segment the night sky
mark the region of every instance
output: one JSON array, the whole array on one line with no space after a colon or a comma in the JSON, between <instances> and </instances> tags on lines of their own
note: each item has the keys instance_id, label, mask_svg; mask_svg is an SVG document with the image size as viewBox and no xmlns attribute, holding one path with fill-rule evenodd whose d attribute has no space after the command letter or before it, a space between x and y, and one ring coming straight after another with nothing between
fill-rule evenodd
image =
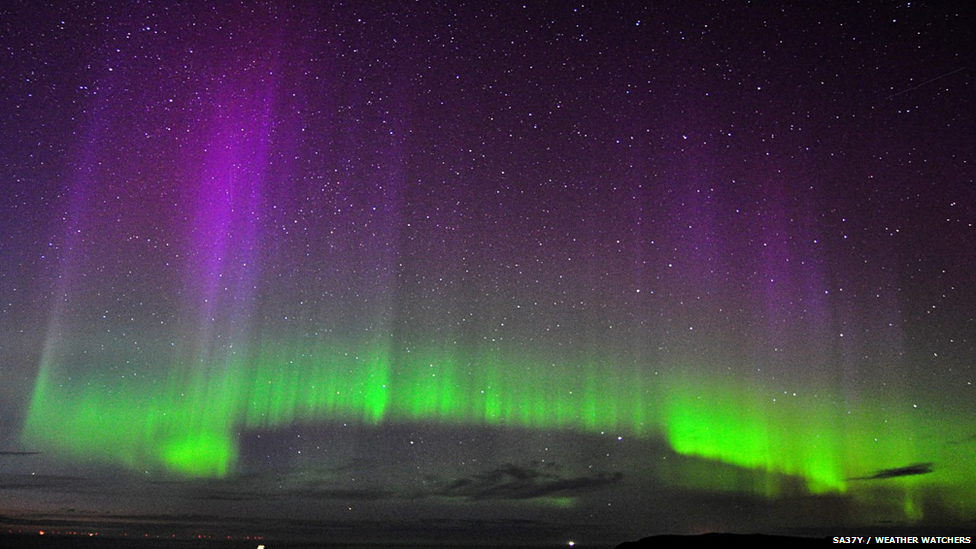
<instances>
[{"instance_id":1,"label":"night sky","mask_svg":"<svg viewBox=\"0 0 976 549\"><path fill-rule=\"evenodd\" d=\"M841 534L845 528L976 526L976 115L973 14L948 2L697 3L545 2L8 2L0 7L0 512L6 524L43 520L89 525L151 524L161 532L220 531L367 541L402 539L609 543L652 534L718 531Z\"/></svg>"}]
</instances>

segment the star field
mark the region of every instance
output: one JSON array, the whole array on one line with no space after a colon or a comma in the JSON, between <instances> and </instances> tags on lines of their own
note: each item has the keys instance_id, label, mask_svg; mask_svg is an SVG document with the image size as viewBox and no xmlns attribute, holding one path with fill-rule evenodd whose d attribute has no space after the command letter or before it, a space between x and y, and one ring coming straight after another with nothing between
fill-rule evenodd
<instances>
[{"instance_id":1,"label":"star field","mask_svg":"<svg viewBox=\"0 0 976 549\"><path fill-rule=\"evenodd\" d=\"M368 4L266 2L9 4L0 9L0 457L0 515L149 515L154 494L161 513L296 520L533 520L523 539L555 543L576 526L574 540L607 543L653 533L703 531L822 531L836 527L972 525L976 511L973 495L976 289L971 13L943 4L700 4L446 3L422 1Z\"/></svg>"}]
</instances>

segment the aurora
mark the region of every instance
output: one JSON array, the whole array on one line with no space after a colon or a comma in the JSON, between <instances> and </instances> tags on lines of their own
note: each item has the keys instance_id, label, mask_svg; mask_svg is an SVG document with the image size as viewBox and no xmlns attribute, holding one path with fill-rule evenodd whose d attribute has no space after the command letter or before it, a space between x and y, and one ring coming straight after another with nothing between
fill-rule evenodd
<instances>
[{"instance_id":1,"label":"aurora","mask_svg":"<svg viewBox=\"0 0 976 549\"><path fill-rule=\"evenodd\" d=\"M605 547L651 535L720 532L812 536L905 534L942 536L970 530L976 517L976 298L972 70L973 32L963 13L947 4L639 3L308 3L277 0L209 4L105 2L1 6L0 155L0 532L109 529L119 537L225 536L311 544Z\"/></svg>"},{"instance_id":2,"label":"aurora","mask_svg":"<svg viewBox=\"0 0 976 549\"><path fill-rule=\"evenodd\" d=\"M80 392L45 376L37 384L24 434L26 443L79 460L93 459L139 471L149 469L185 477L224 477L234 473L240 439L255 429L272 429L298 423L356 422L361 424L410 423L488 426L499 429L562 430L664 439L675 452L758 472L750 484L705 477L674 481L699 488L760 494L773 500L792 488L788 478L800 478L802 489L811 494L848 493L869 498L871 490L858 491L859 475L884 468L888 463L921 464L940 456L938 474L898 475L907 519L920 519L914 500L925 494L941 493L964 513L973 511L973 478L968 473L969 453L964 447L947 457L943 442L967 437L965 415L948 409L935 414L914 408L892 413L893 404L876 398L839 407L830 393L796 394L735 380L731 375L694 378L684 375L641 377L638 370L615 376L596 374L607 369L598 358L585 363L540 363L502 354L492 356L417 350L394 357L380 347L339 350L340 346L267 344L247 359L232 360L168 376L109 386L95 383Z\"/></svg>"}]
</instances>

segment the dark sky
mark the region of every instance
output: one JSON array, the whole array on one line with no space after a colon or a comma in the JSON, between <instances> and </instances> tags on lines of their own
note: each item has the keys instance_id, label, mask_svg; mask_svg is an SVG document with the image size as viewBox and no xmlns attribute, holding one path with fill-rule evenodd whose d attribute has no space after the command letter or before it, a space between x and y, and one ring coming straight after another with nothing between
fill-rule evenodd
<instances>
[{"instance_id":1,"label":"dark sky","mask_svg":"<svg viewBox=\"0 0 976 549\"><path fill-rule=\"evenodd\" d=\"M976 229L972 13L950 3L446 2L13 2L0 6L0 510L8 521L151 522L163 530L222 525L236 532L295 529L356 539L455 539L486 531L502 540L610 542L653 533L714 531L829 532L852 527L973 525L976 515Z\"/></svg>"}]
</instances>

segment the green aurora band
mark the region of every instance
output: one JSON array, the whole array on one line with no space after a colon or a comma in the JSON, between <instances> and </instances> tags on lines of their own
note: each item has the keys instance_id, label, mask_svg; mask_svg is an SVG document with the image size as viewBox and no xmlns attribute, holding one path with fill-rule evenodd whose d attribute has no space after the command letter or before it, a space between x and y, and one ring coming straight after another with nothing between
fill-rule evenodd
<instances>
[{"instance_id":1,"label":"green aurora band","mask_svg":"<svg viewBox=\"0 0 976 549\"><path fill-rule=\"evenodd\" d=\"M316 422L352 422L368 425L415 422L613 434L664 440L677 454L698 458L700 466L675 469L673 465L651 465L665 481L690 488L755 493L772 499L798 489L809 494L848 494L860 498L889 498L894 488L906 519L922 519L923 502L934 499L963 517L976 515L976 484L970 415L944 410L927 410L900 403L837 398L828 392L793 395L732 376L648 375L635 367L627 374L598 360L560 363L498 353L462 358L457 351L411 350L394 357L380 345L358 352L319 345L264 344L253 357L224 359L208 367L174 369L165 379L96 377L80 381L57 378L58 364L42 363L23 433L24 444L76 459L121 465L135 471L163 472L186 477L220 478L235 472L240 437L247 431ZM933 472L887 479L883 489L863 478L887 469L935 461Z\"/></svg>"}]
</instances>

